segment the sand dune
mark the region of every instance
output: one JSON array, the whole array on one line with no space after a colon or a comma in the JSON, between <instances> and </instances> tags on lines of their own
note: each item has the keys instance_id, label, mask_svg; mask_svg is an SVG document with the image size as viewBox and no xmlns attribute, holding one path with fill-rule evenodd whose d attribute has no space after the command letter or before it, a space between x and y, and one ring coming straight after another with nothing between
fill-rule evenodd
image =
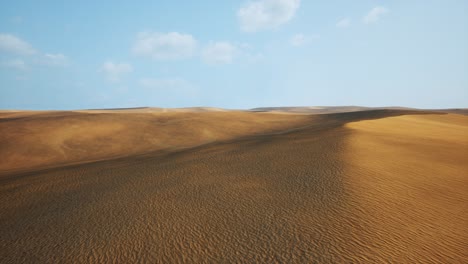
<instances>
[{"instance_id":1,"label":"sand dune","mask_svg":"<svg viewBox=\"0 0 468 264\"><path fill-rule=\"evenodd\" d=\"M248 110L254 112L266 112L283 113L306 114L321 114L342 113L359 111L382 110L408 110L415 111L419 109L400 107L374 107L352 106L305 106L303 107L267 107L255 108Z\"/></svg>"},{"instance_id":2,"label":"sand dune","mask_svg":"<svg viewBox=\"0 0 468 264\"><path fill-rule=\"evenodd\" d=\"M468 259L468 192L468 116L394 110L373 110L319 115L284 115L265 113L223 112L181 113L123 113L109 114L61 113L5 118L1 121L2 155L9 158L1 164L4 171L0 179L0 263L7 263L71 263L133 263L137 262L162 263L186 262L191 263L386 263L466 263ZM88 152L83 156L76 154L76 148L66 149L67 142L72 142ZM57 165L103 159L104 160L61 167ZM34 171L34 166L56 168ZM36 157L32 164L24 164L32 157ZM65 152L63 156L56 154L58 148ZM204 129L209 129L210 135L204 135ZM48 157L39 157L44 150ZM24 167L31 171L20 172ZM127 151L133 155L122 156Z\"/></svg>"},{"instance_id":3,"label":"sand dune","mask_svg":"<svg viewBox=\"0 0 468 264\"><path fill-rule=\"evenodd\" d=\"M145 109L133 109L128 111L120 110L101 110L62 112L22 112L5 114L0 120L0 157L0 175L20 170L36 169L80 162L91 161L134 155L159 150L166 150L171 151L181 148L191 147L215 141L222 141L248 135L269 133L299 126L308 118L304 117L288 117L271 114L260 114L236 111L224 112L173 111L167 112L140 112Z\"/></svg>"},{"instance_id":4,"label":"sand dune","mask_svg":"<svg viewBox=\"0 0 468 264\"><path fill-rule=\"evenodd\" d=\"M257 112L265 112L292 113L315 114L331 113L348 112L355 111L372 110L368 107L354 106L339 106L335 107L313 106L305 106L303 107L266 107L256 108L250 109L250 111Z\"/></svg>"},{"instance_id":5,"label":"sand dune","mask_svg":"<svg viewBox=\"0 0 468 264\"><path fill-rule=\"evenodd\" d=\"M218 112L222 111L223 112L228 110L220 108L210 107L196 107L174 108L168 108L146 107L135 107L133 108L122 108L100 109L75 110L74 112L91 113L130 113L128 112L137 113L151 113L172 112Z\"/></svg>"}]
</instances>

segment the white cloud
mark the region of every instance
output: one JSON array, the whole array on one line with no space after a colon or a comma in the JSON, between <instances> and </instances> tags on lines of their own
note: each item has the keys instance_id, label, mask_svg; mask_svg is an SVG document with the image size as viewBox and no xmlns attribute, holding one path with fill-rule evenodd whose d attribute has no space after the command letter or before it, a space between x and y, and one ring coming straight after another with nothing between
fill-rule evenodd
<instances>
[{"instance_id":1,"label":"white cloud","mask_svg":"<svg viewBox=\"0 0 468 264\"><path fill-rule=\"evenodd\" d=\"M369 12L363 19L363 22L367 24L373 23L379 20L381 16L389 12L387 8L378 6L379 7L375 7L371 10Z\"/></svg>"},{"instance_id":2,"label":"white cloud","mask_svg":"<svg viewBox=\"0 0 468 264\"><path fill-rule=\"evenodd\" d=\"M108 80L112 82L116 82L120 81L123 76L133 71L133 69L131 65L126 63L116 63L109 61L103 64L100 69L100 72L104 73L104 74Z\"/></svg>"},{"instance_id":3,"label":"white cloud","mask_svg":"<svg viewBox=\"0 0 468 264\"><path fill-rule=\"evenodd\" d=\"M238 47L228 42L221 41L212 43L205 47L202 53L202 58L205 63L212 64L222 64L231 63L236 55L240 52Z\"/></svg>"},{"instance_id":4,"label":"white cloud","mask_svg":"<svg viewBox=\"0 0 468 264\"><path fill-rule=\"evenodd\" d=\"M15 36L10 34L0 33L0 50L4 51L5 52L17 54L22 55L31 55L36 53L36 51L30 44L23 40Z\"/></svg>"},{"instance_id":5,"label":"white cloud","mask_svg":"<svg viewBox=\"0 0 468 264\"><path fill-rule=\"evenodd\" d=\"M291 45L296 47L303 46L309 43L314 40L319 38L319 36L317 35L313 35L307 36L301 33L299 33L294 35L293 35L290 40L290 43Z\"/></svg>"},{"instance_id":6,"label":"white cloud","mask_svg":"<svg viewBox=\"0 0 468 264\"><path fill-rule=\"evenodd\" d=\"M238 10L237 15L240 24L241 30L248 32L254 32L262 30L271 29L276 28L292 19L300 4L300 0L257 0L255 1L250 1L245 4Z\"/></svg>"},{"instance_id":7,"label":"white cloud","mask_svg":"<svg viewBox=\"0 0 468 264\"><path fill-rule=\"evenodd\" d=\"M23 71L27 70L28 68L26 64L23 60L19 59L14 59L12 60L6 61L0 64L4 67L13 69Z\"/></svg>"},{"instance_id":8,"label":"white cloud","mask_svg":"<svg viewBox=\"0 0 468 264\"><path fill-rule=\"evenodd\" d=\"M62 66L66 66L68 63L68 59L65 55L61 54L43 53L35 49L27 42L11 34L0 33L0 50L7 53L21 55L22 59L18 59L12 60L2 63L3 66L20 70L24 70L28 69L27 64L32 65Z\"/></svg>"},{"instance_id":9,"label":"white cloud","mask_svg":"<svg viewBox=\"0 0 468 264\"><path fill-rule=\"evenodd\" d=\"M351 24L351 20L348 18L344 18L340 20L339 20L336 25L339 28L348 28Z\"/></svg>"},{"instance_id":10,"label":"white cloud","mask_svg":"<svg viewBox=\"0 0 468 264\"><path fill-rule=\"evenodd\" d=\"M68 63L68 59L65 55L61 54L60 53L56 54L45 53L40 60L40 63L45 65L52 66L66 66Z\"/></svg>"},{"instance_id":11,"label":"white cloud","mask_svg":"<svg viewBox=\"0 0 468 264\"><path fill-rule=\"evenodd\" d=\"M193 36L189 34L184 34L176 32L165 33L151 32L140 32L138 35L133 47L133 53L139 56L151 57L151 58L159 60L167 60L187 58L192 56L196 50L197 42Z\"/></svg>"}]
</instances>

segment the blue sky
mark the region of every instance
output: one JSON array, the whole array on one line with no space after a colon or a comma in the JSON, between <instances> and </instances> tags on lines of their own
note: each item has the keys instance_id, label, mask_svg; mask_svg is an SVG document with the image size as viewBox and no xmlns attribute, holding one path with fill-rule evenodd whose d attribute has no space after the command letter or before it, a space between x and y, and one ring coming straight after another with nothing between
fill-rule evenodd
<instances>
[{"instance_id":1,"label":"blue sky","mask_svg":"<svg viewBox=\"0 0 468 264\"><path fill-rule=\"evenodd\" d=\"M402 106L426 108L468 107L468 0L430 1L379 1L371 0L349 1L279 0L201 1L15 1L0 2L0 109L74 109L145 106L169 107L207 106L240 109L265 106L346 105L381 106Z\"/></svg>"}]
</instances>

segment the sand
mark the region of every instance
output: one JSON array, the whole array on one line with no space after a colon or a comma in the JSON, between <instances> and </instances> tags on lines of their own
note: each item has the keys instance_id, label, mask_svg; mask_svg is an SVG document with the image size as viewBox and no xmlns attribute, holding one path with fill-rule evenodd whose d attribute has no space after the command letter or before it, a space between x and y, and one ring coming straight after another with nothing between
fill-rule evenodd
<instances>
[{"instance_id":1,"label":"sand","mask_svg":"<svg viewBox=\"0 0 468 264\"><path fill-rule=\"evenodd\" d=\"M187 263L370 263L466 263L468 259L468 143L468 116L392 110L378 110L319 115L291 115L229 112L171 113L175 116L155 114L103 113L93 117L79 113L42 119L38 121L19 119L2 128L2 137L18 140L8 151L15 153L15 145L22 154L1 165L6 169L0 175L0 263L7 263L106 263L110 262ZM88 158L47 159L36 161L34 165L24 164L28 158L27 146L37 144L29 135L48 139L42 148L52 153L66 140L81 139L85 148L89 148ZM176 147L169 149L157 144L144 148L129 139L141 134L145 146L150 141L143 123L154 129L164 127L162 121L176 123L163 130L150 130ZM98 142L116 131L130 134L113 140L111 145L123 142L117 150L92 153L108 146ZM30 129L31 123L42 129L54 128L43 133L36 130L18 136L18 127ZM200 131L207 128L217 136L207 141ZM80 134L67 127L75 122L80 123ZM133 150L131 156L122 154ZM136 132L127 132L137 126ZM54 136L44 136L55 131Z\"/></svg>"},{"instance_id":2,"label":"sand","mask_svg":"<svg viewBox=\"0 0 468 264\"><path fill-rule=\"evenodd\" d=\"M223 141L249 135L271 133L302 126L308 118L304 116L284 116L266 113L260 114L237 111L224 112L218 111L212 111L200 112L196 110L182 111L178 109L164 112L159 109L144 108L126 110L101 110L62 112L10 112L0 116L0 166L0 175L13 172L61 166L67 164L130 156L160 150L172 151L183 148L191 147L216 141Z\"/></svg>"}]
</instances>

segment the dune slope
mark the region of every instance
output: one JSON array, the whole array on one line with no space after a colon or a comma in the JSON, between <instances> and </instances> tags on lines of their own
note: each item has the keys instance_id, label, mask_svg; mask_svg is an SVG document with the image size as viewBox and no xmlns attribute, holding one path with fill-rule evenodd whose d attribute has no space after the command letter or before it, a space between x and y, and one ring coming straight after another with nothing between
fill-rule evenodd
<instances>
[{"instance_id":1,"label":"dune slope","mask_svg":"<svg viewBox=\"0 0 468 264\"><path fill-rule=\"evenodd\" d=\"M226 112L206 112L180 111L163 112L145 108L126 110L96 110L73 112L20 112L5 113L0 118L0 175L13 172L53 167L69 164L121 157L161 150L172 151L182 148L191 147L216 141L221 141L249 135L270 133L283 130L302 125L309 118L302 116L293 116L289 117L267 113L263 114L234 111Z\"/></svg>"},{"instance_id":2,"label":"dune slope","mask_svg":"<svg viewBox=\"0 0 468 264\"><path fill-rule=\"evenodd\" d=\"M413 263L417 262L462 263L468 260L467 248L468 234L467 151L468 117L454 115L404 115L412 112L392 111L364 111L364 112L311 116L294 125L295 129L283 133L249 136L168 153L154 153L33 172L6 174L0 181L0 262L30 262L53 263L59 262L92 263L119 262L123 263L146 262L153 263L194 262L333 263L380 262Z\"/></svg>"}]
</instances>

